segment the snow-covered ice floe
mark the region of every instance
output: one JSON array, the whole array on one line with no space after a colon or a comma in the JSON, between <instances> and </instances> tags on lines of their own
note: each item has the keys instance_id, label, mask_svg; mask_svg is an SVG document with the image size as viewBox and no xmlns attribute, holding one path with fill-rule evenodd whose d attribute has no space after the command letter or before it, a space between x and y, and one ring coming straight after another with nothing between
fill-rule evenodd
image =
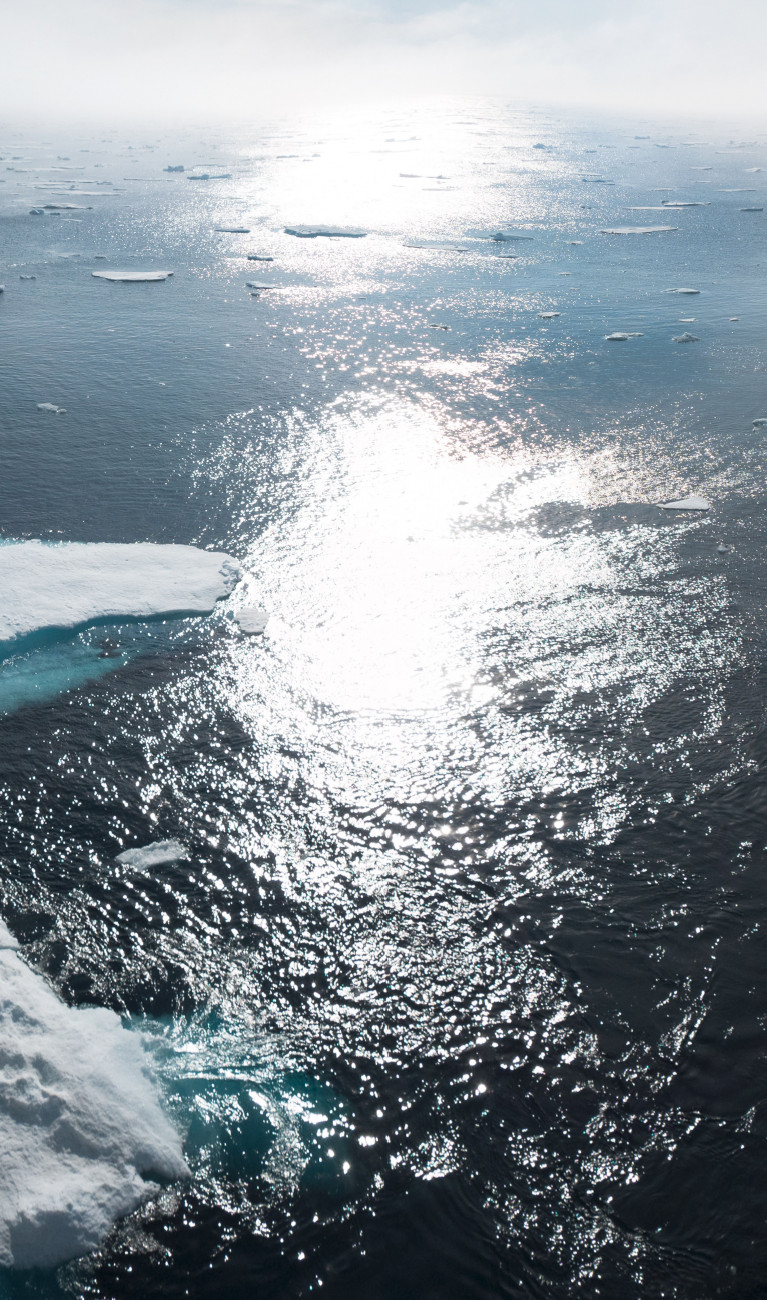
<instances>
[{"instance_id":1,"label":"snow-covered ice floe","mask_svg":"<svg viewBox=\"0 0 767 1300\"><path fill-rule=\"evenodd\" d=\"M241 630L250 635L261 635L265 631L269 617L268 613L260 607L255 606L241 608L236 615L237 622Z\"/></svg>"},{"instance_id":2,"label":"snow-covered ice floe","mask_svg":"<svg viewBox=\"0 0 767 1300\"><path fill-rule=\"evenodd\" d=\"M767 417L758 417L753 420L752 423L754 427L762 427L767 426Z\"/></svg>"},{"instance_id":3,"label":"snow-covered ice floe","mask_svg":"<svg viewBox=\"0 0 767 1300\"><path fill-rule=\"evenodd\" d=\"M699 496L691 495L691 496L666 503L661 503L660 508L665 510L686 511L707 511L711 509L711 503L705 499Z\"/></svg>"},{"instance_id":4,"label":"snow-covered ice floe","mask_svg":"<svg viewBox=\"0 0 767 1300\"><path fill-rule=\"evenodd\" d=\"M176 840L155 841L145 846L126 850L115 856L116 860L124 865L131 866L139 870L148 870L153 867L165 865L188 859L190 855L186 847Z\"/></svg>"},{"instance_id":5,"label":"snow-covered ice floe","mask_svg":"<svg viewBox=\"0 0 767 1300\"><path fill-rule=\"evenodd\" d=\"M319 225L315 226L305 225L285 226L285 233L301 238L333 237L354 238L361 238L366 236L367 232L356 228L345 228Z\"/></svg>"},{"instance_id":6,"label":"snow-covered ice floe","mask_svg":"<svg viewBox=\"0 0 767 1300\"><path fill-rule=\"evenodd\" d=\"M116 282L148 282L163 281L173 275L173 271L95 271L91 273L93 277Z\"/></svg>"},{"instance_id":7,"label":"snow-covered ice floe","mask_svg":"<svg viewBox=\"0 0 767 1300\"><path fill-rule=\"evenodd\" d=\"M635 226L627 226L601 229L599 233L610 235L641 235L659 233L670 233L678 231L678 227L662 226L649 226L645 227Z\"/></svg>"},{"instance_id":8,"label":"snow-covered ice floe","mask_svg":"<svg viewBox=\"0 0 767 1300\"><path fill-rule=\"evenodd\" d=\"M239 579L240 568L236 560L226 554L180 545L89 543L48 543L31 541L0 544L0 644L50 629L68 629L111 618L153 618L162 615L210 612L218 600L230 593Z\"/></svg>"},{"instance_id":9,"label":"snow-covered ice floe","mask_svg":"<svg viewBox=\"0 0 767 1300\"><path fill-rule=\"evenodd\" d=\"M54 414L61 415L66 414L66 409L59 407L52 403L48 402L36 403L38 410Z\"/></svg>"},{"instance_id":10,"label":"snow-covered ice floe","mask_svg":"<svg viewBox=\"0 0 767 1300\"><path fill-rule=\"evenodd\" d=\"M158 1190L156 1179L174 1180L188 1175L179 1135L162 1109L140 1036L126 1029L111 1010L93 1007L74 1009L65 1005L45 980L25 963L10 932L0 921L0 1041L3 1045L0 1072L0 1148L3 1152L0 1185L0 1267L47 1268L96 1248L113 1223Z\"/></svg>"},{"instance_id":11,"label":"snow-covered ice floe","mask_svg":"<svg viewBox=\"0 0 767 1300\"><path fill-rule=\"evenodd\" d=\"M686 330L680 336L673 336L672 342L683 344L690 343L696 341L700 341L699 336L696 336Z\"/></svg>"},{"instance_id":12,"label":"snow-covered ice floe","mask_svg":"<svg viewBox=\"0 0 767 1300\"><path fill-rule=\"evenodd\" d=\"M605 336L605 341L628 341L629 339L643 337L642 332L615 332Z\"/></svg>"},{"instance_id":13,"label":"snow-covered ice floe","mask_svg":"<svg viewBox=\"0 0 767 1300\"><path fill-rule=\"evenodd\" d=\"M696 288L678 287L680 288L672 288L665 291L670 294L689 295L698 295L701 291Z\"/></svg>"}]
</instances>

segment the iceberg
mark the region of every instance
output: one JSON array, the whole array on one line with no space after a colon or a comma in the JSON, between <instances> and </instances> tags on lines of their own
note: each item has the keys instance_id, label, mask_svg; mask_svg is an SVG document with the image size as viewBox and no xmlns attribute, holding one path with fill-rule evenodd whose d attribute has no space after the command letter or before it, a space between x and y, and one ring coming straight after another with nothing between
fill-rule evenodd
<instances>
[{"instance_id":1,"label":"iceberg","mask_svg":"<svg viewBox=\"0 0 767 1300\"><path fill-rule=\"evenodd\" d=\"M320 226L297 225L295 226L288 226L284 228L286 234L301 238L333 237L356 238L366 237L367 232L361 229L326 226Z\"/></svg>"},{"instance_id":2,"label":"iceberg","mask_svg":"<svg viewBox=\"0 0 767 1300\"><path fill-rule=\"evenodd\" d=\"M53 414L62 415L66 414L66 409L59 407L52 403L48 402L44 402L40 403L37 403L37 410L48 412Z\"/></svg>"},{"instance_id":3,"label":"iceberg","mask_svg":"<svg viewBox=\"0 0 767 1300\"><path fill-rule=\"evenodd\" d=\"M173 271L148 271L142 272L120 271L93 271L91 276L114 282L150 282L163 281L173 275Z\"/></svg>"},{"instance_id":4,"label":"iceberg","mask_svg":"<svg viewBox=\"0 0 767 1300\"><path fill-rule=\"evenodd\" d=\"M180 545L85 543L27 541L0 543L0 589L4 595L0 611L0 642L14 642L45 630L70 629L115 618L147 619L163 615L210 612L218 600L231 592L240 577L239 563L227 554Z\"/></svg>"},{"instance_id":5,"label":"iceberg","mask_svg":"<svg viewBox=\"0 0 767 1300\"><path fill-rule=\"evenodd\" d=\"M690 343L694 341L700 341L699 336L696 336L689 332L685 332L680 335L673 337L672 341L676 343Z\"/></svg>"},{"instance_id":6,"label":"iceberg","mask_svg":"<svg viewBox=\"0 0 767 1300\"><path fill-rule=\"evenodd\" d=\"M153 842L145 846L126 850L116 855L116 860L124 865L131 866L139 870L146 871L153 867L171 864L183 860L187 860L190 855L186 847L176 840Z\"/></svg>"},{"instance_id":7,"label":"iceberg","mask_svg":"<svg viewBox=\"0 0 767 1300\"><path fill-rule=\"evenodd\" d=\"M0 1186L0 1268L48 1268L95 1249L115 1222L159 1190L156 1179L167 1181L189 1176L179 1136L161 1107L157 1090L148 1073L142 1038L125 1028L114 1012L96 1007L77 1009L65 1006L44 978L26 965L8 928L0 921L0 1041L3 1047L0 1069L0 1146L4 1170Z\"/></svg>"},{"instance_id":8,"label":"iceberg","mask_svg":"<svg viewBox=\"0 0 767 1300\"><path fill-rule=\"evenodd\" d=\"M261 608L256 606L239 609L235 617L241 630L250 635L262 635L267 625L269 617L268 613Z\"/></svg>"},{"instance_id":9,"label":"iceberg","mask_svg":"<svg viewBox=\"0 0 767 1300\"><path fill-rule=\"evenodd\" d=\"M668 503L664 503L660 504L660 508L665 510L686 511L706 511L711 509L711 504L705 499L701 497L692 495L686 498L678 499Z\"/></svg>"}]
</instances>

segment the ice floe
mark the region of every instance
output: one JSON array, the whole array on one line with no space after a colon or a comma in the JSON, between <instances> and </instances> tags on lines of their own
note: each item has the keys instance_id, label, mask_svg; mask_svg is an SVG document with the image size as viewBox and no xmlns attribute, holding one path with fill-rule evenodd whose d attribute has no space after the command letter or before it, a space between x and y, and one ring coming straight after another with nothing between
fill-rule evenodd
<instances>
[{"instance_id":1,"label":"ice floe","mask_svg":"<svg viewBox=\"0 0 767 1300\"><path fill-rule=\"evenodd\" d=\"M601 229L599 233L610 235L642 235L658 233L669 233L678 231L678 227L662 226L649 226L645 227L637 226L632 226L628 227L617 227Z\"/></svg>"},{"instance_id":2,"label":"ice floe","mask_svg":"<svg viewBox=\"0 0 767 1300\"><path fill-rule=\"evenodd\" d=\"M272 284L264 282L256 282L248 281L246 283L246 287L253 290L265 290L278 287Z\"/></svg>"},{"instance_id":3,"label":"ice floe","mask_svg":"<svg viewBox=\"0 0 767 1300\"><path fill-rule=\"evenodd\" d=\"M66 414L66 409L49 402L36 403L38 410L58 415L62 415Z\"/></svg>"},{"instance_id":4,"label":"ice floe","mask_svg":"<svg viewBox=\"0 0 767 1300\"><path fill-rule=\"evenodd\" d=\"M134 867L138 870L145 871L157 866L168 865L180 861L189 859L190 855L186 847L178 841L172 839L164 841L156 841L144 846L126 850L116 855L116 860L123 865Z\"/></svg>"},{"instance_id":5,"label":"ice floe","mask_svg":"<svg viewBox=\"0 0 767 1300\"><path fill-rule=\"evenodd\" d=\"M27 966L6 926L0 921L0 1041L2 1045L2 1071L0 1075L0 1144L3 1172L0 1182L0 1267L25 1269L50 1267L96 1248L114 1223L158 1190L156 1179L176 1180L188 1175L179 1135L162 1109L156 1087L148 1074L145 1050L139 1035L127 1030L113 1011L95 1007L75 1009L65 1005L44 978Z\"/></svg>"},{"instance_id":6,"label":"ice floe","mask_svg":"<svg viewBox=\"0 0 767 1300\"><path fill-rule=\"evenodd\" d=\"M539 312L539 317L543 319L552 319L560 316L560 313L556 311L551 311L547 312Z\"/></svg>"},{"instance_id":7,"label":"ice floe","mask_svg":"<svg viewBox=\"0 0 767 1300\"><path fill-rule=\"evenodd\" d=\"M285 233L301 238L315 238L320 237L341 238L361 238L366 236L367 232L361 229L326 226L296 225L284 227Z\"/></svg>"},{"instance_id":8,"label":"ice floe","mask_svg":"<svg viewBox=\"0 0 767 1300\"><path fill-rule=\"evenodd\" d=\"M665 291L670 294L691 295L698 295L701 291L696 288L691 288L682 287L678 288L672 288Z\"/></svg>"},{"instance_id":9,"label":"ice floe","mask_svg":"<svg viewBox=\"0 0 767 1300\"><path fill-rule=\"evenodd\" d=\"M250 228L240 226L236 227L226 227L219 226L214 227L214 231L220 233L229 233L246 234L250 233Z\"/></svg>"},{"instance_id":10,"label":"ice floe","mask_svg":"<svg viewBox=\"0 0 767 1300\"><path fill-rule=\"evenodd\" d=\"M758 417L753 420L752 423L754 427L762 427L767 426L767 417Z\"/></svg>"},{"instance_id":11,"label":"ice floe","mask_svg":"<svg viewBox=\"0 0 767 1300\"><path fill-rule=\"evenodd\" d=\"M275 259L271 256L262 255L254 254L247 254L247 260L257 261L264 262L271 262Z\"/></svg>"},{"instance_id":12,"label":"ice floe","mask_svg":"<svg viewBox=\"0 0 767 1300\"><path fill-rule=\"evenodd\" d=\"M163 281L173 275L173 271L95 271L91 273L93 277L115 282L152 282Z\"/></svg>"},{"instance_id":13,"label":"ice floe","mask_svg":"<svg viewBox=\"0 0 767 1300\"><path fill-rule=\"evenodd\" d=\"M176 545L88 543L25 541L0 544L0 589L4 595L0 609L0 644L48 629L68 629L111 618L153 618L162 615L210 612L219 599L229 594L241 576L238 562L223 552L206 551L190 546Z\"/></svg>"},{"instance_id":14,"label":"ice floe","mask_svg":"<svg viewBox=\"0 0 767 1300\"><path fill-rule=\"evenodd\" d=\"M642 332L615 332L605 336L606 341L626 341L632 338L643 337Z\"/></svg>"},{"instance_id":15,"label":"ice floe","mask_svg":"<svg viewBox=\"0 0 767 1300\"><path fill-rule=\"evenodd\" d=\"M235 616L241 630L250 635L262 635L267 625L269 617L268 613L260 607L254 606L240 609Z\"/></svg>"},{"instance_id":16,"label":"ice floe","mask_svg":"<svg viewBox=\"0 0 767 1300\"><path fill-rule=\"evenodd\" d=\"M699 336L696 336L687 331L678 336L674 336L672 340L673 342L683 344L690 343L696 341L700 341Z\"/></svg>"},{"instance_id":17,"label":"ice floe","mask_svg":"<svg viewBox=\"0 0 767 1300\"><path fill-rule=\"evenodd\" d=\"M711 509L711 503L704 498L692 494L691 496L666 503L659 503L660 508L665 510L688 511L706 511Z\"/></svg>"}]
</instances>

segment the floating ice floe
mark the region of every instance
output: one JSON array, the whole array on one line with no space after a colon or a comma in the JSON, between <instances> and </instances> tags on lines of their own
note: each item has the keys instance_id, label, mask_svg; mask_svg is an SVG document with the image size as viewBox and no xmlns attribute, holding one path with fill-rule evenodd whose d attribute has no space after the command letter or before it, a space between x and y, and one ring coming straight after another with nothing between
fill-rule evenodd
<instances>
[{"instance_id":1,"label":"floating ice floe","mask_svg":"<svg viewBox=\"0 0 767 1300\"><path fill-rule=\"evenodd\" d=\"M167 165L163 170L167 173L183 173L185 169L184 165Z\"/></svg>"},{"instance_id":2,"label":"floating ice floe","mask_svg":"<svg viewBox=\"0 0 767 1300\"><path fill-rule=\"evenodd\" d=\"M48 629L68 629L111 618L151 619L161 615L209 613L219 599L229 594L239 580L240 566L230 555L183 545L88 543L48 543L31 541L0 543L0 644Z\"/></svg>"},{"instance_id":3,"label":"floating ice floe","mask_svg":"<svg viewBox=\"0 0 767 1300\"><path fill-rule=\"evenodd\" d=\"M309 238L326 237L361 238L366 236L367 232L361 229L324 226L297 225L285 227L285 233L301 238Z\"/></svg>"},{"instance_id":4,"label":"floating ice floe","mask_svg":"<svg viewBox=\"0 0 767 1300\"><path fill-rule=\"evenodd\" d=\"M556 311L552 311L548 312L539 312L539 317L543 319L552 319L560 316L560 313Z\"/></svg>"},{"instance_id":5,"label":"floating ice floe","mask_svg":"<svg viewBox=\"0 0 767 1300\"><path fill-rule=\"evenodd\" d=\"M717 553L722 554L726 554L730 552L730 547L720 542L717 547Z\"/></svg>"},{"instance_id":6,"label":"floating ice floe","mask_svg":"<svg viewBox=\"0 0 767 1300\"><path fill-rule=\"evenodd\" d=\"M678 227L662 226L649 226L645 227L635 226L629 227L618 227L601 229L599 233L610 235L644 235L658 233L669 233L678 231Z\"/></svg>"},{"instance_id":7,"label":"floating ice floe","mask_svg":"<svg viewBox=\"0 0 767 1300\"><path fill-rule=\"evenodd\" d=\"M664 208L673 209L707 206L711 206L709 201L689 201L663 200L662 205Z\"/></svg>"},{"instance_id":8,"label":"floating ice floe","mask_svg":"<svg viewBox=\"0 0 767 1300\"><path fill-rule=\"evenodd\" d=\"M250 233L250 228L240 227L215 227L213 231L220 233L231 233L246 234Z\"/></svg>"},{"instance_id":9,"label":"floating ice floe","mask_svg":"<svg viewBox=\"0 0 767 1300\"><path fill-rule=\"evenodd\" d=\"M707 511L711 509L711 503L704 498L699 496L691 495L691 496L666 503L659 503L659 508L666 510L685 511Z\"/></svg>"},{"instance_id":10,"label":"floating ice floe","mask_svg":"<svg viewBox=\"0 0 767 1300\"><path fill-rule=\"evenodd\" d=\"M605 336L605 341L626 341L630 339L645 336L640 332L615 332Z\"/></svg>"},{"instance_id":11,"label":"floating ice floe","mask_svg":"<svg viewBox=\"0 0 767 1300\"><path fill-rule=\"evenodd\" d=\"M493 234L491 238L493 242L500 243L511 242L525 240L532 240L535 236L525 233L501 232L500 231Z\"/></svg>"},{"instance_id":12,"label":"floating ice floe","mask_svg":"<svg viewBox=\"0 0 767 1300\"><path fill-rule=\"evenodd\" d=\"M691 288L682 287L678 288L672 288L665 291L670 294L691 295L698 295L701 291L696 288Z\"/></svg>"},{"instance_id":13,"label":"floating ice floe","mask_svg":"<svg viewBox=\"0 0 767 1300\"><path fill-rule=\"evenodd\" d=\"M188 1176L179 1135L162 1109L156 1088L147 1072L147 1060L140 1036L124 1027L115 1012L98 1007L74 1008L64 1005L44 978L26 964L6 926L0 921L0 1036L3 1064L0 1092L0 1146L4 1171L0 1185L0 1268L49 1268L96 1248L117 1219L131 1212L158 1188L155 1178L172 1180Z\"/></svg>"},{"instance_id":14,"label":"floating ice floe","mask_svg":"<svg viewBox=\"0 0 767 1300\"><path fill-rule=\"evenodd\" d=\"M189 859L190 855L186 847L178 841L173 839L164 841L157 841L144 846L126 850L116 855L116 860L123 865L130 866L143 871L159 866L172 864L176 862Z\"/></svg>"},{"instance_id":15,"label":"floating ice floe","mask_svg":"<svg viewBox=\"0 0 767 1300\"><path fill-rule=\"evenodd\" d=\"M696 341L700 341L699 336L696 336L689 332L683 332L681 335L673 337L672 341L676 343L684 344Z\"/></svg>"},{"instance_id":16,"label":"floating ice floe","mask_svg":"<svg viewBox=\"0 0 767 1300\"><path fill-rule=\"evenodd\" d=\"M38 207L34 207L29 210L29 215L37 215L44 216L45 214L44 210Z\"/></svg>"},{"instance_id":17,"label":"floating ice floe","mask_svg":"<svg viewBox=\"0 0 767 1300\"><path fill-rule=\"evenodd\" d=\"M261 608L254 606L240 609L236 615L236 620L242 631L250 635L260 635L264 633L269 617L268 613Z\"/></svg>"},{"instance_id":18,"label":"floating ice floe","mask_svg":"<svg viewBox=\"0 0 767 1300\"><path fill-rule=\"evenodd\" d=\"M418 249L422 249L430 251L445 251L457 253L464 253L469 251L468 246L460 244L456 242L420 239L415 239L404 242L403 246L407 248Z\"/></svg>"},{"instance_id":19,"label":"floating ice floe","mask_svg":"<svg viewBox=\"0 0 767 1300\"><path fill-rule=\"evenodd\" d=\"M58 415L62 415L66 414L66 410L50 402L36 403L38 410Z\"/></svg>"},{"instance_id":20,"label":"floating ice floe","mask_svg":"<svg viewBox=\"0 0 767 1300\"><path fill-rule=\"evenodd\" d=\"M252 290L268 290L277 287L275 285L263 282L250 282L246 282L246 287Z\"/></svg>"},{"instance_id":21,"label":"floating ice floe","mask_svg":"<svg viewBox=\"0 0 767 1300\"><path fill-rule=\"evenodd\" d=\"M764 210L763 207L752 206L754 207L744 207L739 210L742 212L748 213L751 212L761 212Z\"/></svg>"},{"instance_id":22,"label":"floating ice floe","mask_svg":"<svg viewBox=\"0 0 767 1300\"><path fill-rule=\"evenodd\" d=\"M25 281L29 281L36 280L36 276L32 274L20 274L19 279Z\"/></svg>"},{"instance_id":23,"label":"floating ice floe","mask_svg":"<svg viewBox=\"0 0 767 1300\"><path fill-rule=\"evenodd\" d=\"M752 421L753 427L762 427L767 426L767 417L758 417Z\"/></svg>"},{"instance_id":24,"label":"floating ice floe","mask_svg":"<svg viewBox=\"0 0 767 1300\"><path fill-rule=\"evenodd\" d=\"M164 281L173 275L173 271L111 271L93 271L91 276L113 282L153 282Z\"/></svg>"},{"instance_id":25,"label":"floating ice floe","mask_svg":"<svg viewBox=\"0 0 767 1300\"><path fill-rule=\"evenodd\" d=\"M231 179L231 173L218 174L202 173L196 174L188 174L187 179L191 181L203 181L214 180Z\"/></svg>"},{"instance_id":26,"label":"floating ice floe","mask_svg":"<svg viewBox=\"0 0 767 1300\"><path fill-rule=\"evenodd\" d=\"M247 254L247 260L257 261L264 262L271 262L275 259L271 256L252 254Z\"/></svg>"}]
</instances>

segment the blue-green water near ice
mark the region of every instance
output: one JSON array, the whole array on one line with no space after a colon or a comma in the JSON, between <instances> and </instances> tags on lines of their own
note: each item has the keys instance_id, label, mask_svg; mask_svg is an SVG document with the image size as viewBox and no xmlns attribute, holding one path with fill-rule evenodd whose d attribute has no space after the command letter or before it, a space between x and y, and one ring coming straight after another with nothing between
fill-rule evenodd
<instances>
[{"instance_id":1,"label":"blue-green water near ice","mask_svg":"<svg viewBox=\"0 0 767 1300\"><path fill-rule=\"evenodd\" d=\"M0 152L0 533L7 538L182 542L228 550L243 563L247 595L271 614L264 639L240 639L226 615L92 628L5 656L0 667L0 914L68 1003L112 1006L144 1037L168 1106L184 1135L192 1175L117 1225L99 1252L48 1274L4 1274L0 1294L186 1297L491 1300L501 1297L761 1297L765 1288L767 975L765 951L767 622L765 436L765 213L767 136L641 123L586 123L472 102L179 135L4 133ZM121 849L168 836L189 845L190 860L140 875L114 862ZM284 226L315 221L365 229L363 239L294 239ZM92 277L94 269L173 270L162 283L114 284ZM705 514L663 513L656 503L695 493L711 501ZM673 228L656 234L601 234L638 224ZM227 179L190 181L192 167ZM29 215L47 202L78 207Z\"/></svg>"}]
</instances>

